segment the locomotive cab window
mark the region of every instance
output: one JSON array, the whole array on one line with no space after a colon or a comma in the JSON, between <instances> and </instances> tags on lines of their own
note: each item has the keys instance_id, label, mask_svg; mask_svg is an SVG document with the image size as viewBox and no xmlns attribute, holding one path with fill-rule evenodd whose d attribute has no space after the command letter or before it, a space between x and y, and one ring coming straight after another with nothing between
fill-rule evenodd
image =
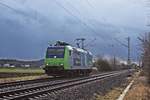
<instances>
[{"instance_id":1,"label":"locomotive cab window","mask_svg":"<svg viewBox=\"0 0 150 100\"><path fill-rule=\"evenodd\" d=\"M64 58L64 48L48 48L47 51L46 57L49 58L56 58L54 57L59 58Z\"/></svg>"}]
</instances>

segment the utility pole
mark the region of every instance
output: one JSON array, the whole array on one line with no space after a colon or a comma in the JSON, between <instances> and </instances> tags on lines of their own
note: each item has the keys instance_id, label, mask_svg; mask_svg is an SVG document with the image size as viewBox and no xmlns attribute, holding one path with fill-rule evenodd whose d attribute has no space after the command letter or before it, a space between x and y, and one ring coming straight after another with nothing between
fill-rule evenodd
<instances>
[{"instance_id":1,"label":"utility pole","mask_svg":"<svg viewBox=\"0 0 150 100\"><path fill-rule=\"evenodd\" d=\"M114 46L113 44L109 46L113 47L112 48L113 52L113 65L115 69L116 66L116 56Z\"/></svg>"},{"instance_id":2,"label":"utility pole","mask_svg":"<svg viewBox=\"0 0 150 100\"><path fill-rule=\"evenodd\" d=\"M80 46L80 41L81 43L81 48L84 49L85 49L84 46L84 41L87 39L83 38L78 38L76 39L77 43L76 43L79 48Z\"/></svg>"},{"instance_id":3,"label":"utility pole","mask_svg":"<svg viewBox=\"0 0 150 100\"><path fill-rule=\"evenodd\" d=\"M131 42L130 44L131 40L130 37L127 37L127 39L128 43L126 44L123 43L117 39L114 39L123 46L127 48L128 50L128 55L127 64L130 65L131 65L131 54L130 56L131 52Z\"/></svg>"},{"instance_id":4,"label":"utility pole","mask_svg":"<svg viewBox=\"0 0 150 100\"><path fill-rule=\"evenodd\" d=\"M130 43L130 37L127 38L128 44L128 65L132 64L131 63L130 52L131 52Z\"/></svg>"}]
</instances>

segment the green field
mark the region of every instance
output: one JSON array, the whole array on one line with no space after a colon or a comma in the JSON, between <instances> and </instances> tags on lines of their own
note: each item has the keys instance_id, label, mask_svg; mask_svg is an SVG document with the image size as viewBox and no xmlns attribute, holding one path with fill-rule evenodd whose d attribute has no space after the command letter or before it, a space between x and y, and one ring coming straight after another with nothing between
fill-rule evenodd
<instances>
[{"instance_id":1,"label":"green field","mask_svg":"<svg viewBox=\"0 0 150 100\"><path fill-rule=\"evenodd\" d=\"M0 68L0 73L44 73L44 70L41 68Z\"/></svg>"}]
</instances>

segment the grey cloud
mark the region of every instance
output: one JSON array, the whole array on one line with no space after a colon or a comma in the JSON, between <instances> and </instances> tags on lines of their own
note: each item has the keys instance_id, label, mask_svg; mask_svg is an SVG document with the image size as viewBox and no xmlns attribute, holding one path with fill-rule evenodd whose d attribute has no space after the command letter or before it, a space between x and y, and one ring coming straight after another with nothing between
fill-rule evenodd
<instances>
[{"instance_id":1,"label":"grey cloud","mask_svg":"<svg viewBox=\"0 0 150 100\"><path fill-rule=\"evenodd\" d=\"M50 41L63 40L75 45L74 43L74 39L79 37L83 37L87 38L86 44L87 43L89 43L92 39L96 38L96 41L89 46L87 48L92 51L94 55L103 54L107 54L112 55L112 49L111 51L109 44L115 44L116 46L115 52L116 50L118 54L118 56L125 57L126 57L126 53L126 49L122 47L112 39L116 37L120 39L120 41L125 41L124 39L128 36L129 36L133 39L133 43L137 43L137 39L135 38L139 35L137 34L144 32L145 30L143 27L139 28L134 28L127 25L128 26L118 25L113 25L113 23L105 21L101 21L101 20L93 17L89 18L85 16L91 16L87 14L84 15L86 19L86 20L83 19L86 24L92 28L92 30L86 26L78 20L72 16L70 15L57 5L55 3L43 4L45 3L40 4L39 2L43 2L44 1L40 1L34 0L32 1L26 0L26 2L21 2L22 6L23 4L23 9L18 9L15 7L12 8L16 11L12 11L8 10L5 8L0 7L0 12L3 13L3 16L0 16L0 43L1 47L0 52L0 57L20 58L25 59L32 59L43 58L44 56L45 50L47 47L47 43ZM49 2L53 2L51 1L45 0L46 3ZM26 6L30 6L30 8L26 8ZM98 11L94 11L94 13L100 12ZM135 57L135 53L131 56ZM83 4L79 4L78 7L82 5ZM76 3L78 2L76 1L72 1ZM133 47L135 47L135 44L133 44ZM50 8L48 9L45 11L46 8ZM43 6L45 5L50 5L48 6ZM128 22L126 22L130 24L132 23ZM81 10L81 14L83 14L82 12ZM120 16L118 13L118 17ZM112 18L114 17L116 16L112 16ZM36 4L33 3L37 2ZM68 7L67 5L64 6ZM77 16L80 18L78 15ZM119 22L122 23L124 22Z\"/></svg>"}]
</instances>

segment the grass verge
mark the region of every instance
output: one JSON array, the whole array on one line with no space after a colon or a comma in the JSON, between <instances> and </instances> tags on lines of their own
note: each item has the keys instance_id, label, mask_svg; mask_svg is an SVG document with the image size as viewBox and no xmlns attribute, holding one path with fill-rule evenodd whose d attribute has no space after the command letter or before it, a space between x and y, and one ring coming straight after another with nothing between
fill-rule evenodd
<instances>
[{"instance_id":1,"label":"grass verge","mask_svg":"<svg viewBox=\"0 0 150 100\"><path fill-rule=\"evenodd\" d=\"M118 98L122 93L126 87L130 82L133 78L134 77L137 75L135 73L133 76L129 77L127 77L125 82L119 86L115 87L114 87L106 93L107 94L102 95L98 94L100 95L95 95L96 99L97 100L117 100Z\"/></svg>"},{"instance_id":2,"label":"grass verge","mask_svg":"<svg viewBox=\"0 0 150 100\"><path fill-rule=\"evenodd\" d=\"M0 68L0 73L44 73L44 70L40 68Z\"/></svg>"},{"instance_id":3,"label":"grass verge","mask_svg":"<svg viewBox=\"0 0 150 100\"><path fill-rule=\"evenodd\" d=\"M15 77L19 77L28 76L32 76L43 75L44 74L44 70L39 68L0 68L0 78L8 78L12 77L10 78Z\"/></svg>"},{"instance_id":4,"label":"grass verge","mask_svg":"<svg viewBox=\"0 0 150 100\"><path fill-rule=\"evenodd\" d=\"M0 79L0 83L6 83L10 82L19 81L30 80L42 78L48 77L45 75L41 75L43 76L29 76L21 77L7 78L2 78Z\"/></svg>"},{"instance_id":5,"label":"grass verge","mask_svg":"<svg viewBox=\"0 0 150 100\"><path fill-rule=\"evenodd\" d=\"M150 88L147 83L147 79L144 75L143 77L143 74L140 74L140 76L135 78L135 81L132 87L131 88L128 92L124 99L125 100L150 100Z\"/></svg>"}]
</instances>

